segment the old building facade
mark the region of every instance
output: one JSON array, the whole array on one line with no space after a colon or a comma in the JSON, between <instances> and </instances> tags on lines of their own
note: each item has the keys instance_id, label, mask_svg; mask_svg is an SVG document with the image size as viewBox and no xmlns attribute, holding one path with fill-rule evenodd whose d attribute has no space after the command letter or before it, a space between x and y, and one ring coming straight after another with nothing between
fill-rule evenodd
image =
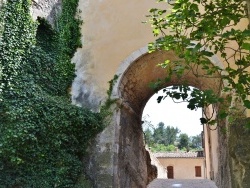
<instances>
[{"instance_id":1,"label":"old building facade","mask_svg":"<svg viewBox=\"0 0 250 188\"><path fill-rule=\"evenodd\" d=\"M183 152L179 151L181 152L175 152L155 153L154 155L164 167L166 169L167 173L167 178L170 179L209 179L209 178L206 173L206 163L204 155L203 157L203 152L199 152L202 153L200 156L198 152Z\"/></svg>"},{"instance_id":2,"label":"old building facade","mask_svg":"<svg viewBox=\"0 0 250 188\"><path fill-rule=\"evenodd\" d=\"M155 92L147 86L148 84L160 78L164 78L166 73L164 70L156 66L160 62L162 62L167 59L174 60L179 58L171 51L159 51L152 53L148 53L147 44L155 40L152 33L150 25L141 23L147 19L146 17L150 8L163 6L153 1L149 0L125 1L118 0L114 1L100 0L79 0L80 15L84 23L81 29L83 47L76 52L72 62L75 63L76 71L76 77L72 85L72 100L75 105L86 106L97 112L107 97L106 93L109 87L108 82L113 79L114 75L118 76L116 83L113 87L112 98L116 100L112 107L113 111L113 115L104 131L97 136L89 150L89 157L86 161L86 167L88 175L93 182L95 187L122 187L146 187L148 180L148 176L151 167L147 165L148 157L143 141L143 134L141 124L141 117L143 109L149 99ZM230 169L234 169L238 175L242 174L244 177L237 183L238 187L247 187L247 183L242 184L247 178L249 173L242 173L248 171L245 158L243 160L239 155L235 155L237 149L230 149L230 143L233 148L236 148L235 142L229 142L230 132L225 135L220 134L219 129L214 130L206 129L204 131L206 143L206 160L210 162L209 166L202 176L206 173L208 178L213 179L219 187L231 188L231 180ZM170 86L176 84L180 84L185 80L190 85L202 90L209 89L220 92L219 81L205 78L198 78L191 74L187 73L183 79L174 78L164 86ZM53 23L53 15L60 12L60 0L53 1L35 1L32 12L35 19L38 16L44 17ZM211 64L217 65L223 68L225 67L219 55L215 55L210 58ZM247 21L239 24L237 27L244 28L247 26ZM242 148L245 149L246 145L242 142ZM170 10L170 5L165 5ZM235 140L240 137L234 136ZM48 7L44 11L43 7ZM202 69L197 70L202 73Z\"/></svg>"}]
</instances>

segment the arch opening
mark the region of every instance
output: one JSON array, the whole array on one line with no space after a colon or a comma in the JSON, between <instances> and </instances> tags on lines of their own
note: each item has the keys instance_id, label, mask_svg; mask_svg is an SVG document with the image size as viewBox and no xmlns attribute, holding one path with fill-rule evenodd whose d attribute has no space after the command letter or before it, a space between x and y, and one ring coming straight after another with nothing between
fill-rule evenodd
<instances>
[{"instance_id":1,"label":"arch opening","mask_svg":"<svg viewBox=\"0 0 250 188\"><path fill-rule=\"evenodd\" d=\"M120 106L119 119L116 137L118 147L117 156L115 162L117 165L117 171L115 176L120 187L146 187L146 185L156 177L156 170L151 164L151 160L148 151L146 151L144 146L142 124L141 119L143 110L148 100L156 92L149 87L149 83L154 82L160 79L164 80L167 74L166 70L165 70L156 65L168 59L175 62L179 58L171 51L158 51L151 53L147 53L145 49L138 51L141 53L135 53L124 62L125 66L123 65L123 70L118 70L121 74L115 87L114 86L113 96L119 97ZM174 77L168 82L164 83L160 89L173 85L179 85L184 83L202 90L210 89L219 93L221 88L220 75L216 75L214 79L203 77L197 77L191 72L185 72L183 77ZM197 71L201 74L204 74L204 70L198 67Z\"/></svg>"},{"instance_id":2,"label":"arch opening","mask_svg":"<svg viewBox=\"0 0 250 188\"><path fill-rule=\"evenodd\" d=\"M165 94L161 91L151 97L143 111L143 129L146 148L149 148L151 155L151 163L157 166L158 171L157 178L164 179L203 179L207 178L206 175L204 149L204 145L202 144L203 136L203 125L201 125L200 118L203 116L201 107L192 111L186 107L188 103L182 99L174 100L169 97L157 104L157 97ZM164 89L170 91L172 87ZM168 169L169 165L173 167L173 169ZM193 90L197 88L189 88ZM200 168L200 172L196 170ZM172 90L172 91L176 92L176 90Z\"/></svg>"}]
</instances>

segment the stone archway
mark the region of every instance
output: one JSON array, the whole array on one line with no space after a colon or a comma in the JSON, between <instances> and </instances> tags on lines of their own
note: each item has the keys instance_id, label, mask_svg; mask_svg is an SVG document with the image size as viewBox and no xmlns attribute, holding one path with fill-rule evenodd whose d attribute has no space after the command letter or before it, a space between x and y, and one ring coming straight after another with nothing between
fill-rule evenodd
<instances>
[{"instance_id":1,"label":"stone archway","mask_svg":"<svg viewBox=\"0 0 250 188\"><path fill-rule=\"evenodd\" d=\"M142 48L134 53L123 62L118 72L119 78L113 90L113 97L118 99L119 107L119 120L117 123L115 138L117 147L117 155L114 159L114 163L117 167L114 176L115 187L145 187L148 182L148 175L151 170L149 165L147 165L148 161L147 153L144 146L143 139L143 134L141 124L141 116L144 108L148 100L155 92L149 87L149 83L166 77L167 71L155 65L167 59L173 61L179 58L171 51L159 51L152 53L147 53L147 48ZM213 78L197 77L192 72L185 72L184 76L181 79L177 77L173 78L170 82L168 82L163 86L166 87L172 85L176 85L184 83L202 90L211 89L217 92L220 92L220 79ZM218 65L219 62L215 56L210 59L211 65L214 64ZM201 74L205 71L198 67L197 71Z\"/></svg>"}]
</instances>

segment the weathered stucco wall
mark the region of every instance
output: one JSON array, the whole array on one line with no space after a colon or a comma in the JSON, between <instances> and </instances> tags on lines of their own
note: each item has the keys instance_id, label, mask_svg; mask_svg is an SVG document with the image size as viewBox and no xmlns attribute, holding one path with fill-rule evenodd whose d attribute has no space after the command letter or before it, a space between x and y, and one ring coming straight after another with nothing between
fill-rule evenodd
<instances>
[{"instance_id":1,"label":"weathered stucco wall","mask_svg":"<svg viewBox=\"0 0 250 188\"><path fill-rule=\"evenodd\" d=\"M84 159L85 169L86 174L93 184L94 188L111 188L116 187L114 177L117 173L117 163L115 163L118 155L118 147L115 143L117 138L115 136L117 133L117 126L120 121L119 111L117 108L113 108L113 116L106 120L110 122L108 127L91 142L91 147L88 148L87 154Z\"/></svg>"},{"instance_id":2,"label":"weathered stucco wall","mask_svg":"<svg viewBox=\"0 0 250 188\"><path fill-rule=\"evenodd\" d=\"M240 119L231 125L229 131L229 145L228 143L230 158L229 156L230 162L231 171L232 179L232 187L235 188L249 188L250 186L250 149L249 145L250 141L250 130L245 128L244 125L246 122L250 120L250 118L246 119Z\"/></svg>"},{"instance_id":3,"label":"weathered stucco wall","mask_svg":"<svg viewBox=\"0 0 250 188\"><path fill-rule=\"evenodd\" d=\"M108 83L113 77L122 61L128 57L133 52L145 46L150 42L154 40L149 23L148 25L141 23L147 19L145 16L150 8L157 6L160 6L154 2L156 1L148 0L126 1L119 0L113 1L101 0L79 0L79 7L82 11L81 16L84 21L82 28L82 40L84 45L83 48L79 49L75 55L73 62L76 62L76 71L77 75L72 88L73 100L76 104L81 105L85 104L95 109L99 107L101 101L103 101L106 96L106 92L108 88Z\"/></svg>"},{"instance_id":4,"label":"weathered stucco wall","mask_svg":"<svg viewBox=\"0 0 250 188\"><path fill-rule=\"evenodd\" d=\"M73 60L76 64L76 70L77 76L73 84L72 90L73 100L75 104L82 105L84 104L93 108L94 109L98 109L100 102L104 100L108 86L108 81L111 80L121 62L133 52L145 46L150 42L155 40L152 33L151 28L149 24L143 24L142 21L148 20L145 16L150 8L157 7L170 8L169 4L160 3L150 0L140 0L134 1L130 0L126 1L118 0L114 1L102 0L80 0L79 3L80 15L85 23L82 26L82 40L84 45L83 48L79 49ZM247 26L246 22L242 23L237 26L243 28Z\"/></svg>"},{"instance_id":5,"label":"weathered stucco wall","mask_svg":"<svg viewBox=\"0 0 250 188\"><path fill-rule=\"evenodd\" d=\"M32 1L31 14L34 19L37 19L37 17L45 18L53 27L56 23L55 24L56 19L60 13L61 11L61 6L62 0L34 0Z\"/></svg>"},{"instance_id":6,"label":"weathered stucco wall","mask_svg":"<svg viewBox=\"0 0 250 188\"><path fill-rule=\"evenodd\" d=\"M205 175L205 162L204 158L158 158L158 159L165 168L167 168L167 166L173 166L174 178L175 179L204 179ZM195 174L195 166L200 166L201 168L201 177L196 177Z\"/></svg>"},{"instance_id":7,"label":"weathered stucco wall","mask_svg":"<svg viewBox=\"0 0 250 188\"><path fill-rule=\"evenodd\" d=\"M216 174L215 172L215 181L218 188L235 188L231 183L231 169L229 163L230 159L228 142L228 138L229 138L227 134L225 134L225 129L226 124L222 124L221 127L218 128L218 138L217 143L218 141L218 148L217 152L218 158L218 170Z\"/></svg>"}]
</instances>

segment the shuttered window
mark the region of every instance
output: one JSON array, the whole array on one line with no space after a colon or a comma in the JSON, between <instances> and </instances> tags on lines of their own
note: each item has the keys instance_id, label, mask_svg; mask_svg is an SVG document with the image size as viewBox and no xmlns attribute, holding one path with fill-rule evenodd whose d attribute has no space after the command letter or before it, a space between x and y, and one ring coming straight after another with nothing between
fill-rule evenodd
<instances>
[{"instance_id":1,"label":"shuttered window","mask_svg":"<svg viewBox=\"0 0 250 188\"><path fill-rule=\"evenodd\" d=\"M174 171L173 166L167 166L167 173L168 179L174 179Z\"/></svg>"},{"instance_id":2,"label":"shuttered window","mask_svg":"<svg viewBox=\"0 0 250 188\"><path fill-rule=\"evenodd\" d=\"M195 166L195 177L201 177L201 166Z\"/></svg>"}]
</instances>

